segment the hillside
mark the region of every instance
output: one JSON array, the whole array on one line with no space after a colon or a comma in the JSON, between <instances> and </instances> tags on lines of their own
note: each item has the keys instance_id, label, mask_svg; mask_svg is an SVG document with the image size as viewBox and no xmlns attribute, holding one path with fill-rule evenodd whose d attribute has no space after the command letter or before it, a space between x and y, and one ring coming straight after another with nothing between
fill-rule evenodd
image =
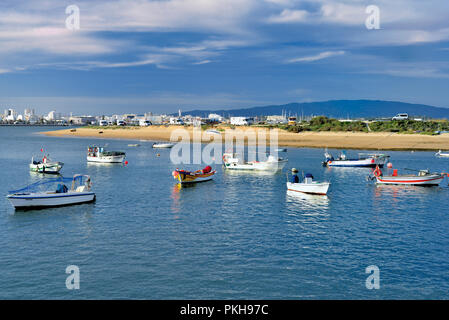
<instances>
[{"instance_id":1,"label":"hillside","mask_svg":"<svg viewBox=\"0 0 449 320\"><path fill-rule=\"evenodd\" d=\"M449 119L449 108L436 107L427 105L406 103L393 101L369 100L330 100L332 101L299 103L291 103L283 105L278 105L260 106L242 109L214 110L197 110L182 112L188 114L199 116L206 116L210 113L215 113L226 116L256 116L279 115L283 112L287 114L301 116L322 115L335 118L374 118L383 117L388 118L400 113L407 113L411 116L434 118L442 118Z\"/></svg>"}]
</instances>

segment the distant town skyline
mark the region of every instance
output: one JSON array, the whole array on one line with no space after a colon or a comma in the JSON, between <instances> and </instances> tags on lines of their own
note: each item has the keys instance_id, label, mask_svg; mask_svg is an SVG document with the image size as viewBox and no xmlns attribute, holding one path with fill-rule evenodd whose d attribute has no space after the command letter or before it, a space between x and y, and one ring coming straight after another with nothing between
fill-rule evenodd
<instances>
[{"instance_id":1,"label":"distant town skyline","mask_svg":"<svg viewBox=\"0 0 449 320\"><path fill-rule=\"evenodd\" d=\"M72 3L79 11L79 28L68 28L68 23L72 23L73 10L66 11L68 3L52 0L43 2L5 0L0 3L0 109L12 107L18 110L32 108L41 113L56 112L97 115L120 113L175 113L179 109L187 111L195 109L229 109L302 102L342 99L362 99L385 100L424 104L449 108L449 30L447 22L449 3L443 0L420 1L416 0L376 1L352 0L236 0L216 1L180 0L154 1L147 0L109 1L79 0ZM368 28L372 11L367 8L373 5L379 10L379 28Z\"/></svg>"}]
</instances>

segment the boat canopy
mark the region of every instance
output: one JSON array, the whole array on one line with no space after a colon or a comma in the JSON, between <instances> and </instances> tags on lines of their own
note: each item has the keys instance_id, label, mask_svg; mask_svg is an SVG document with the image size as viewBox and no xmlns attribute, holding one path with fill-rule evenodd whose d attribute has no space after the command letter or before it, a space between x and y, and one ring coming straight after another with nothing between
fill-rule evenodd
<instances>
[{"instance_id":1,"label":"boat canopy","mask_svg":"<svg viewBox=\"0 0 449 320\"><path fill-rule=\"evenodd\" d=\"M26 193L31 193L44 192L50 190L58 190L59 185L70 184L73 191L78 186L86 184L86 182L90 181L90 176L78 174L70 178L66 178L61 176L59 177L46 179L45 181L39 181L20 189L8 191L10 195L11 194Z\"/></svg>"}]
</instances>

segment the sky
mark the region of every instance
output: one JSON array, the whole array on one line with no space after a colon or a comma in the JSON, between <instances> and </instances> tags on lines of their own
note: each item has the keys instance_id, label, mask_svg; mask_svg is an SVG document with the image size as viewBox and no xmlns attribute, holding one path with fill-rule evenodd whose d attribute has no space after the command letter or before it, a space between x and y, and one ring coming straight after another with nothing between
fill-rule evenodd
<instances>
[{"instance_id":1,"label":"sky","mask_svg":"<svg viewBox=\"0 0 449 320\"><path fill-rule=\"evenodd\" d=\"M340 99L374 99L426 104L449 108L449 0L337 0L160 0L69 0L1 0L0 5L0 110L10 107L18 109L33 108L42 113L54 110L58 112L91 115L122 113L168 113L198 109L227 109L267 105ZM378 29L371 11L366 8L373 5L379 9ZM72 9L74 5L79 11L79 21Z\"/></svg>"}]
</instances>

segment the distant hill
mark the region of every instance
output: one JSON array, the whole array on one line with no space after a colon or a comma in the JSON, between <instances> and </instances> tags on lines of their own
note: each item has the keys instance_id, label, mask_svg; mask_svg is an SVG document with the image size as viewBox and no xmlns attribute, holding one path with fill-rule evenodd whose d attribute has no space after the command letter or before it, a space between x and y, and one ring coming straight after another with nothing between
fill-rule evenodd
<instances>
[{"instance_id":1,"label":"distant hill","mask_svg":"<svg viewBox=\"0 0 449 320\"><path fill-rule=\"evenodd\" d=\"M299 103L291 103L283 105L278 105L260 106L242 109L216 110L195 110L182 113L205 117L210 113L215 113L226 116L256 116L281 115L282 113L293 116L312 116L323 115L335 118L389 118L399 113L407 113L411 116L433 118L449 119L449 108L436 107L427 105L406 103L402 102L374 100L330 100L332 101Z\"/></svg>"}]
</instances>

